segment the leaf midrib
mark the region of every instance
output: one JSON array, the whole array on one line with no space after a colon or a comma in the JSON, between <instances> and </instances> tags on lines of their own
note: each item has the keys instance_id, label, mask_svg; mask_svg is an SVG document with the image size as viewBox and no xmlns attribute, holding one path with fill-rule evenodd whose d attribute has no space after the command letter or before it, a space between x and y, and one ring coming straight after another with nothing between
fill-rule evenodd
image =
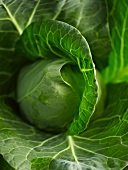
<instances>
[{"instance_id":1,"label":"leaf midrib","mask_svg":"<svg viewBox=\"0 0 128 170\"><path fill-rule=\"evenodd\" d=\"M128 8L127 8L124 18L123 27L121 37L121 44L120 55L121 61L120 66L120 70L122 70L124 65L124 39L126 28L127 21L128 15Z\"/></svg>"},{"instance_id":2,"label":"leaf midrib","mask_svg":"<svg viewBox=\"0 0 128 170\"><path fill-rule=\"evenodd\" d=\"M19 34L20 36L22 34L23 30L18 23L15 17L14 17L9 9L5 3L1 0L1 3L5 9L9 17L10 18L6 18L9 20L13 23ZM25 28L29 25L30 25L35 14L37 8L38 8L40 1L41 0L38 0L34 8L33 9L32 13L31 14L25 27Z\"/></svg>"},{"instance_id":3,"label":"leaf midrib","mask_svg":"<svg viewBox=\"0 0 128 170\"><path fill-rule=\"evenodd\" d=\"M33 18L37 8L38 8L40 1L41 0L38 0L36 4L35 8L33 8L33 10L26 25L25 27L26 27L31 24Z\"/></svg>"},{"instance_id":4,"label":"leaf midrib","mask_svg":"<svg viewBox=\"0 0 128 170\"><path fill-rule=\"evenodd\" d=\"M70 136L68 136L68 140L71 151L74 159L78 166L79 170L83 170L82 169L78 160L75 152L73 138Z\"/></svg>"},{"instance_id":5,"label":"leaf midrib","mask_svg":"<svg viewBox=\"0 0 128 170\"><path fill-rule=\"evenodd\" d=\"M11 22L13 23L19 34L20 36L22 34L23 30L22 29L16 20L15 17L14 18L11 12L7 6L6 7L6 3L5 5L2 0L1 1L1 3L5 9L7 13L10 18Z\"/></svg>"}]
</instances>

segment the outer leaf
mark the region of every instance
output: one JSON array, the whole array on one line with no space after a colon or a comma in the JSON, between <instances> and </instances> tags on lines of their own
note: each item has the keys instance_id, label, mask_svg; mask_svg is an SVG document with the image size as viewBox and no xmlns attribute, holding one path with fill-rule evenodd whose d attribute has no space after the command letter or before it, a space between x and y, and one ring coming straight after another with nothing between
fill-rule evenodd
<instances>
[{"instance_id":1,"label":"outer leaf","mask_svg":"<svg viewBox=\"0 0 128 170\"><path fill-rule=\"evenodd\" d=\"M128 112L127 108L128 98L128 91L125 92L125 88L128 90L128 84L121 84L119 85L112 85L108 87L108 96L109 102L103 115L100 119L93 122L87 130L79 136L73 136L75 137L67 136L67 137L63 134L51 136L50 134L46 134L35 129L31 126L26 124L15 115L15 111L10 108L10 100L3 98L0 99L0 107L1 105L0 118L1 123L0 126L0 151L4 157L9 163L13 167L18 170L33 170L31 169L40 170L69 170L75 170L73 169L82 170L93 169L98 170L102 169L103 170L120 170L124 168L128 163L128 131L127 133L128 125ZM11 101L11 106L13 104Z\"/></svg>"},{"instance_id":2,"label":"outer leaf","mask_svg":"<svg viewBox=\"0 0 128 170\"><path fill-rule=\"evenodd\" d=\"M90 50L86 41L79 31L73 27L65 23L57 21L49 20L45 20L47 21L41 21L31 24L25 31L21 37L21 38L17 46L18 52L22 52L30 58L34 59L41 58L46 58L50 59L55 58L66 58L72 63L77 64L84 77L85 81L85 89L84 89L79 109L79 112L74 118L69 129L69 134L77 134L81 132L86 128L90 118L94 110L95 105L97 97L97 89L95 77L94 72L94 67L91 56Z\"/></svg>"},{"instance_id":3,"label":"outer leaf","mask_svg":"<svg viewBox=\"0 0 128 170\"><path fill-rule=\"evenodd\" d=\"M35 156L31 153L33 147L33 149L41 145L41 143L49 138L53 139L49 137L53 136L37 130L31 126L23 122L16 114L16 110L11 108L15 108L16 103L9 99L4 97L0 97L0 144L0 152L10 165L16 169L29 170L31 170L31 164L30 159L31 161L31 156ZM48 160L47 163L49 162Z\"/></svg>"},{"instance_id":4,"label":"outer leaf","mask_svg":"<svg viewBox=\"0 0 128 170\"><path fill-rule=\"evenodd\" d=\"M117 82L128 82L128 53L127 55L128 47L127 43L128 37L128 1L126 0L121 1L113 0L109 0L107 1L108 9L108 19L110 27L110 35L112 46L112 51L109 57L109 64L107 68L103 71L103 75L107 83L110 82L116 83Z\"/></svg>"}]
</instances>

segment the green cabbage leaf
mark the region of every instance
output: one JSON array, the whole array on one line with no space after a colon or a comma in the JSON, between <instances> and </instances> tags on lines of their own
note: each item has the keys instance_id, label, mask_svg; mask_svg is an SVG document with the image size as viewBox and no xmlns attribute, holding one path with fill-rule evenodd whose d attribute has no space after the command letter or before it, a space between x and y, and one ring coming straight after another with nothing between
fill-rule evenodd
<instances>
[{"instance_id":1,"label":"green cabbage leaf","mask_svg":"<svg viewBox=\"0 0 128 170\"><path fill-rule=\"evenodd\" d=\"M128 166L128 68L127 45L128 34L127 30L128 24L128 4L127 0L119 1L115 0L21 0L0 0L0 169L3 170L127 170ZM52 101L50 112L44 114L52 114L52 109L60 110L66 102L66 106L71 114L69 119L66 111L63 113L59 111L58 115L52 116L56 119L51 119L51 115L48 118L51 125L58 125L51 128L45 126L40 128L40 121L43 116L37 118L35 115L36 124L31 117L30 109L40 105L37 96L45 105ZM25 113L21 112L23 108L20 102L27 100L33 103L30 108L26 101ZM63 92L61 98L55 96L55 92ZM53 82L54 88L49 88ZM63 127L67 127L61 131L61 126ZM32 92L36 90L36 95ZM76 114L73 110L77 110ZM40 93L45 95L39 95ZM64 120L65 116L66 122Z\"/></svg>"}]
</instances>

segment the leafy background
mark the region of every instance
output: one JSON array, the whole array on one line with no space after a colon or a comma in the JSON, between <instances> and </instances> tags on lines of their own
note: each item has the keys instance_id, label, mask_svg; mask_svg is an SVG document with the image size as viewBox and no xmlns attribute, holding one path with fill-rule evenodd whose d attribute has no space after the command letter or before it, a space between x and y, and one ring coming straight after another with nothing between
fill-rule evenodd
<instances>
[{"instance_id":1,"label":"leafy background","mask_svg":"<svg viewBox=\"0 0 128 170\"><path fill-rule=\"evenodd\" d=\"M81 170L94 169L98 170L101 169L105 170L114 169L119 170L124 168L128 163L128 131L128 84L127 71L128 64L127 55L127 14L128 4L127 0L120 1L112 0L105 2L101 0L85 0L81 1L67 0L56 1L44 0L23 0L19 1L5 0L1 0L0 4L0 83L0 137L1 169L8 169L29 170L33 169L37 170L48 169L55 170L72 169ZM90 123L90 124L85 132L78 136L65 136L65 134L54 135L39 131L35 128L19 118L19 112L17 111L16 104L8 94L12 93L15 89L17 73L24 63L22 56L15 54L15 45L20 36L25 28L32 22L39 20L40 19L56 19L64 21L78 28L86 38L88 40L96 66L103 70L102 73L107 83L110 82L119 83L121 84L107 84L107 97L104 111L99 118ZM109 57L109 63L107 68L103 69L106 65L107 57L110 50L110 41L112 45L112 50ZM106 2L107 4L108 19L107 20L106 6ZM71 16L76 16L76 18Z\"/></svg>"}]
</instances>

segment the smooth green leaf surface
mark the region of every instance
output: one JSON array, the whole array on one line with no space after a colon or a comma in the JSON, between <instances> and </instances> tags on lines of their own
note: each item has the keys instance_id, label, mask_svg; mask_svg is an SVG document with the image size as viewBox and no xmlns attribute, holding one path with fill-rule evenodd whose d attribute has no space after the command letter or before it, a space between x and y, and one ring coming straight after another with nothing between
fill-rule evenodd
<instances>
[{"instance_id":1,"label":"smooth green leaf surface","mask_svg":"<svg viewBox=\"0 0 128 170\"><path fill-rule=\"evenodd\" d=\"M0 151L4 157L9 163L12 166L16 169L21 170L25 169L28 170L34 169L39 170L47 169L54 170L64 170L62 169L71 170L75 169L80 170L94 169L98 170L100 169L107 170L114 169L119 170L123 169L128 163L128 140L127 142L128 134L127 130L128 126L128 112L127 108L128 98L128 92L121 89L128 89L128 84L120 84L118 85L112 85L108 86L108 96L109 102L107 103L105 111L101 118L91 123L87 130L79 136L65 136L65 134L53 135L47 134L43 132L37 130L31 126L25 123L15 115L15 110L11 109L13 103L9 99L3 98L0 99L0 104L1 108L0 115L0 137L1 141L0 146ZM118 90L118 93L115 93L116 89Z\"/></svg>"},{"instance_id":2,"label":"smooth green leaf surface","mask_svg":"<svg viewBox=\"0 0 128 170\"><path fill-rule=\"evenodd\" d=\"M85 87L83 91L82 97L79 108L79 113L77 113L74 117L73 121L70 126L69 130L68 130L70 135L73 134L78 134L84 130L86 128L90 118L94 110L97 98L97 87L95 77L95 70L90 51L88 44L86 40L77 29L63 22L51 20L45 20L47 21L42 21L36 22L32 24L25 30L18 43L17 47L17 51L21 53L25 56L25 55L29 58L33 60L40 58L58 60L56 59L64 58L71 63L76 64L79 68L81 72L83 75L85 82Z\"/></svg>"},{"instance_id":3,"label":"smooth green leaf surface","mask_svg":"<svg viewBox=\"0 0 128 170\"><path fill-rule=\"evenodd\" d=\"M61 58L56 60L40 60L28 66L25 66L21 71L18 78L17 95L17 100L21 110L22 114L33 124L40 129L50 132L55 133L53 134L67 131L68 127L72 121L74 117L79 111L79 107L81 100L84 87L85 89L85 84L83 76L78 67L74 65L69 64L67 60ZM77 85L81 82L81 86Z\"/></svg>"},{"instance_id":4,"label":"smooth green leaf surface","mask_svg":"<svg viewBox=\"0 0 128 170\"><path fill-rule=\"evenodd\" d=\"M128 82L128 53L127 55L128 47L128 40L127 42L128 36L128 1L126 0L121 1L113 0L114 1L110 0L107 1L108 9L108 17L110 33L110 37L112 46L112 52L110 53L109 60L109 64L107 68L103 71L103 75L106 82L111 82L115 83L120 82Z\"/></svg>"}]
</instances>

